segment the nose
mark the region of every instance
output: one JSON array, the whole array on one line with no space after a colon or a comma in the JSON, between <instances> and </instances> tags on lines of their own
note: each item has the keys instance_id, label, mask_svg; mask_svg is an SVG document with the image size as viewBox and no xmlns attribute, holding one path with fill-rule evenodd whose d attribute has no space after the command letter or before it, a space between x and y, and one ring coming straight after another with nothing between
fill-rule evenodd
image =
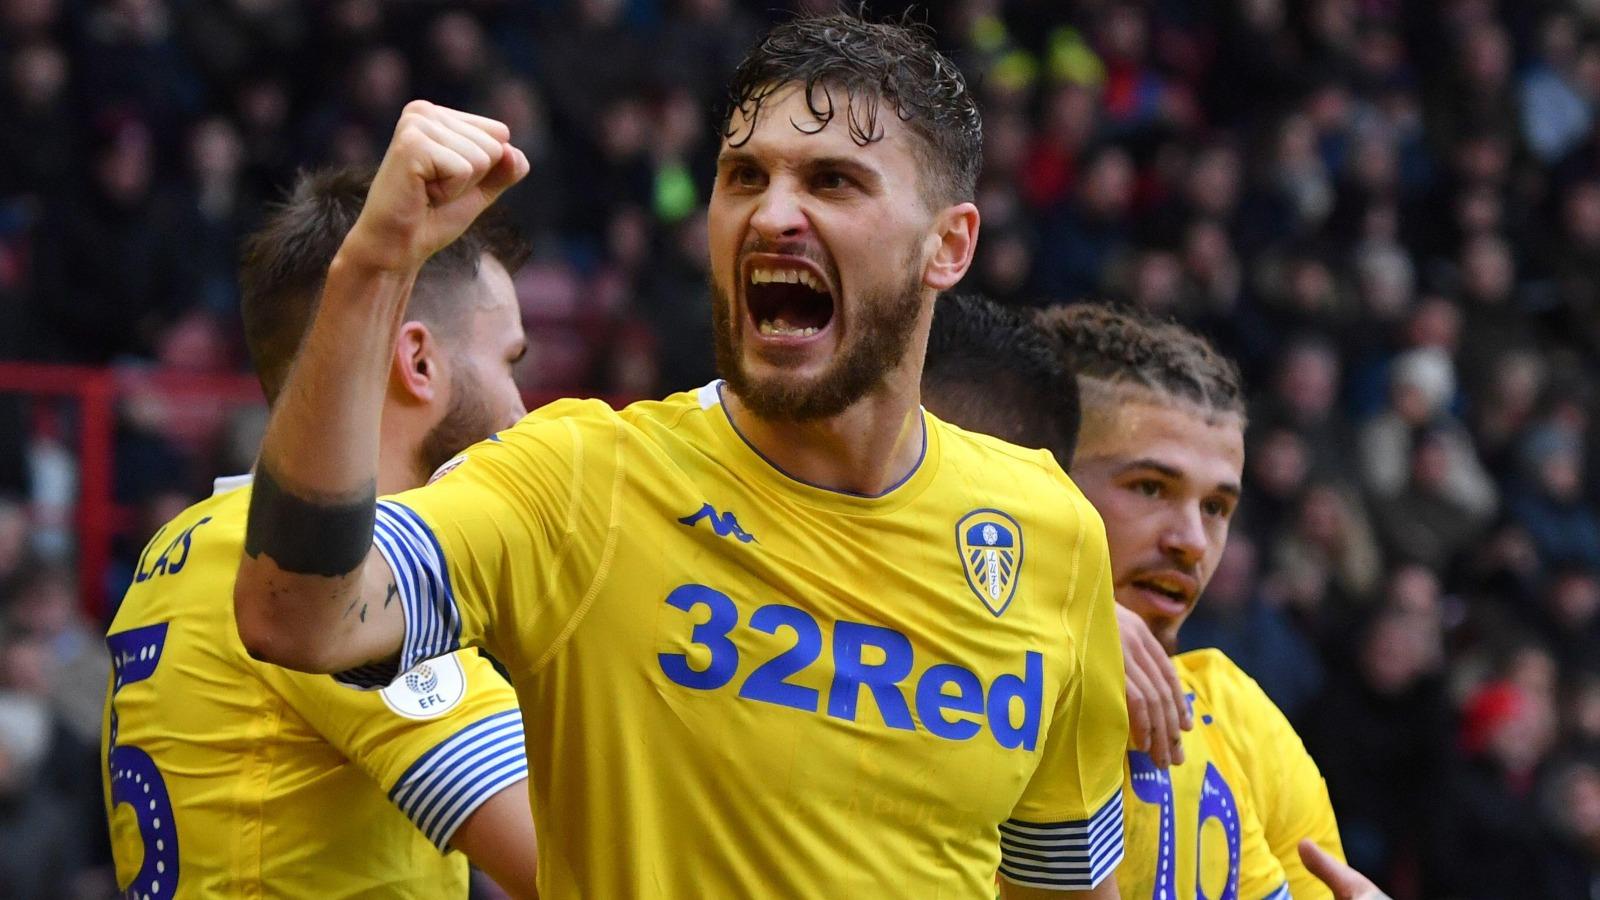
<instances>
[{"instance_id":1,"label":"nose","mask_svg":"<svg viewBox=\"0 0 1600 900\"><path fill-rule=\"evenodd\" d=\"M786 179L773 179L762 194L750 221L751 226L763 243L776 243L798 238L805 234L810 225L798 194Z\"/></svg>"},{"instance_id":2,"label":"nose","mask_svg":"<svg viewBox=\"0 0 1600 900\"><path fill-rule=\"evenodd\" d=\"M1197 506L1175 510L1161 533L1160 548L1162 553L1180 565L1191 568L1203 559L1207 545L1207 538L1201 513Z\"/></svg>"}]
</instances>

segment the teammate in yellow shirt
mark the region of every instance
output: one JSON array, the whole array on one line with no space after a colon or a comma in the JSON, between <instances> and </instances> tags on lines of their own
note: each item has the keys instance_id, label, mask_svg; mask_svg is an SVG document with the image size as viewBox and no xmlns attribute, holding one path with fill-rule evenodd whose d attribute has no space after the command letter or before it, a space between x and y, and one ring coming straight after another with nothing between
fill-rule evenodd
<instances>
[{"instance_id":1,"label":"teammate in yellow shirt","mask_svg":"<svg viewBox=\"0 0 1600 900\"><path fill-rule=\"evenodd\" d=\"M144 551L135 578L108 631L114 666L105 733L107 803L120 886L132 897L466 897L468 871L461 850L518 896L532 896L535 858L520 719L510 687L475 650L422 662L381 693L355 691L326 677L292 672L250 659L234 628L231 599L251 494L248 477L220 480L217 493L164 525ZM518 266L518 243L484 226L469 231L423 269L393 351L377 483L391 490L421 484L448 453L516 419L522 408L509 372L524 343L508 271ZM276 400L331 256L360 211L368 178L338 171L307 177L251 240L243 269L243 313L252 356L269 400Z\"/></svg>"},{"instance_id":2,"label":"teammate in yellow shirt","mask_svg":"<svg viewBox=\"0 0 1600 900\"><path fill-rule=\"evenodd\" d=\"M1267 843L1243 769L1211 723L1214 683L1241 676L1217 654L1189 654L1180 659L1180 697L1186 695L1206 725L1188 738L1188 762L1168 769L1144 752L1131 752L1123 791L1126 821L1127 857L1117 873L1123 897L1184 898L1207 897L1279 898L1287 895L1285 873ZM936 308L922 379L925 407L947 421L1023 445L1051 450L1063 464L1072 467L1080 416L1077 389L1045 331L1023 316L974 297L945 297Z\"/></svg>"},{"instance_id":3,"label":"teammate in yellow shirt","mask_svg":"<svg viewBox=\"0 0 1600 900\"><path fill-rule=\"evenodd\" d=\"M1120 783L1127 724L1104 532L1094 512L1050 456L958 430L919 410L917 382L934 300L969 268L979 225L971 199L980 157L979 114L958 72L917 30L837 16L795 19L775 28L741 67L708 213L717 351L726 382L617 411L597 402L556 403L465 452L435 484L375 503L371 459L379 425L370 398L384 387L393 324L415 267L527 171L502 124L416 102L403 115L359 222L334 262L316 319L267 432L236 591L238 623L247 646L276 662L380 685L414 662L468 643L486 645L510 668L527 723L543 897L850 897L989 898L998 868L1006 897L1117 896L1111 872L1122 856Z\"/></svg>"},{"instance_id":4,"label":"teammate in yellow shirt","mask_svg":"<svg viewBox=\"0 0 1600 900\"><path fill-rule=\"evenodd\" d=\"M1171 653L1178 632L1208 581L1225 544L1243 469L1243 398L1236 368L1196 335L1176 326L1097 306L1069 306L1046 311L1041 321L1060 338L1067 366L1077 373L1083 417L1072 475L1106 520L1118 603L1136 612ZM1296 898L1329 896L1328 890L1301 862L1298 844L1308 838L1329 853L1342 856L1335 818L1319 771L1285 718L1256 683L1218 652L1202 651L1173 657L1180 679L1192 695L1196 726L1184 739L1188 761L1164 774L1131 753L1132 792L1151 806L1128 806L1129 834L1147 836L1130 839L1128 861L1119 875L1126 896L1158 896L1163 874L1176 871L1179 896L1188 896L1187 858L1200 859L1194 878L1214 898L1217 884L1239 885L1238 897L1262 896L1276 876L1264 869L1253 875L1244 817L1236 830L1223 814L1220 829L1210 828L1210 802L1230 796L1242 808L1252 804L1269 848ZM1199 813L1184 808L1184 793L1199 798ZM1177 806L1165 805L1168 782ZM1168 809L1173 809L1174 828L1165 827Z\"/></svg>"}]
</instances>

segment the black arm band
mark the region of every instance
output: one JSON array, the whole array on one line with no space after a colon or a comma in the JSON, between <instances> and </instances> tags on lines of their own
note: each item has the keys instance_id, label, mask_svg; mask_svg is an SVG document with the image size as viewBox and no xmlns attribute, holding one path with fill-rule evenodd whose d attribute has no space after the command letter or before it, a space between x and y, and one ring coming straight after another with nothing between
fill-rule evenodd
<instances>
[{"instance_id":1,"label":"black arm band","mask_svg":"<svg viewBox=\"0 0 1600 900\"><path fill-rule=\"evenodd\" d=\"M372 545L376 508L375 482L369 482L361 499L345 503L330 503L308 500L289 492L276 481L265 466L258 465L254 480L245 538L245 551L253 559L264 553L286 572L333 577L352 573L363 563Z\"/></svg>"}]
</instances>

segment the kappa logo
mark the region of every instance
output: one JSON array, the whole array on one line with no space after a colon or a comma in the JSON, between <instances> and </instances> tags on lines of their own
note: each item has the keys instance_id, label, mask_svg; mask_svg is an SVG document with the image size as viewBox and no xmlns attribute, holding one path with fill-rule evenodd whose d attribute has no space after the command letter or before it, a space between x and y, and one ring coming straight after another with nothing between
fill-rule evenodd
<instances>
[{"instance_id":1,"label":"kappa logo","mask_svg":"<svg viewBox=\"0 0 1600 900\"><path fill-rule=\"evenodd\" d=\"M712 529L717 536L722 537L732 536L742 543L756 542L755 536L742 528L733 513L720 513L709 503L705 503L699 510L691 515L677 519L679 523L694 528L702 519L709 520Z\"/></svg>"},{"instance_id":2,"label":"kappa logo","mask_svg":"<svg viewBox=\"0 0 1600 900\"><path fill-rule=\"evenodd\" d=\"M1024 551L1021 527L1010 515L996 509L978 509L967 514L957 523L955 538L969 587L996 618L1004 613L1015 594Z\"/></svg>"}]
</instances>

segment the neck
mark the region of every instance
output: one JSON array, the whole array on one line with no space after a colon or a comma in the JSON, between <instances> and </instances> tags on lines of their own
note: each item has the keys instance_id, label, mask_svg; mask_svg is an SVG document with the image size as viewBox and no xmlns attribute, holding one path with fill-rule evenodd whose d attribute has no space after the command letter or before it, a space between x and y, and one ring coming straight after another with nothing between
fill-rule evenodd
<instances>
[{"instance_id":1,"label":"neck","mask_svg":"<svg viewBox=\"0 0 1600 900\"><path fill-rule=\"evenodd\" d=\"M725 390L725 406L734 425L765 457L791 477L828 489L876 497L905 479L920 462L925 438L915 379L908 390L886 384L835 417L801 422L762 418L752 411L730 390Z\"/></svg>"},{"instance_id":2,"label":"neck","mask_svg":"<svg viewBox=\"0 0 1600 900\"><path fill-rule=\"evenodd\" d=\"M424 485L433 473L423 471L416 452L416 442L408 437L397 441L393 433L396 429L387 415L384 420L376 482L376 491L379 496L397 493ZM251 474L255 474L259 461L251 466ZM386 448L405 447L405 453Z\"/></svg>"},{"instance_id":3,"label":"neck","mask_svg":"<svg viewBox=\"0 0 1600 900\"><path fill-rule=\"evenodd\" d=\"M382 423L376 486L379 495L396 493L423 485L433 473L423 470L417 454L419 439L410 426L409 417L399 413L391 406L386 408Z\"/></svg>"}]
</instances>

